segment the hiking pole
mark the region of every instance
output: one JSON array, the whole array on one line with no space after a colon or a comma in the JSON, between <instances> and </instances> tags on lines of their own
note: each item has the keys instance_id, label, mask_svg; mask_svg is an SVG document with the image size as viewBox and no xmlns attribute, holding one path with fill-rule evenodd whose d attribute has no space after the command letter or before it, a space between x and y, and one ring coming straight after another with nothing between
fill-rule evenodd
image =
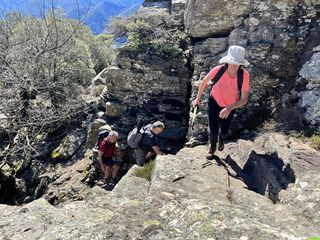
<instances>
[{"instance_id":1,"label":"hiking pole","mask_svg":"<svg viewBox=\"0 0 320 240\"><path fill-rule=\"evenodd\" d=\"M196 105L194 109L192 117L191 126L193 129L195 119L197 112L198 105Z\"/></svg>"},{"instance_id":2,"label":"hiking pole","mask_svg":"<svg viewBox=\"0 0 320 240\"><path fill-rule=\"evenodd\" d=\"M194 128L195 116L196 118L198 106L196 105L193 111L191 122L191 125L189 127L189 142L186 143L187 148L188 147L192 147L193 145L193 140L191 139L193 139L192 135Z\"/></svg>"}]
</instances>

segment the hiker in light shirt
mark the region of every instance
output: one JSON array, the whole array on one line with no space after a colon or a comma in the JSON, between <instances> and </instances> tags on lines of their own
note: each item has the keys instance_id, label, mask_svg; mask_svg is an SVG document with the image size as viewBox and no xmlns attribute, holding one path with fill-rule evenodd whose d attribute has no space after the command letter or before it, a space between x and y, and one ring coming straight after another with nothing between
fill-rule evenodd
<instances>
[{"instance_id":1,"label":"hiker in light shirt","mask_svg":"<svg viewBox=\"0 0 320 240\"><path fill-rule=\"evenodd\" d=\"M247 66L250 64L245 58L245 48L238 46L230 46L228 50L228 54L219 61L220 65L213 68L205 77L200 84L198 93L196 98L192 104L195 107L200 104L201 96L207 84L210 80L214 80L214 84L211 91L208 103L208 118L209 126L210 148L209 152L206 156L208 160L212 160L218 144L218 150L221 151L224 149L224 141L227 136L235 109L241 108L243 106L248 102L249 90L249 72L242 67Z\"/></svg>"}]
</instances>

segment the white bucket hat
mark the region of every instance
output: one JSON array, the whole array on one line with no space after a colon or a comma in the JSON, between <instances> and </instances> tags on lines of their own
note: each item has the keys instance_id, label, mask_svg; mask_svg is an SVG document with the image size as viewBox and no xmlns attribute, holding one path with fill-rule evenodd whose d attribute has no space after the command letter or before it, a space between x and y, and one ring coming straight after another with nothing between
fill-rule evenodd
<instances>
[{"instance_id":1,"label":"white bucket hat","mask_svg":"<svg viewBox=\"0 0 320 240\"><path fill-rule=\"evenodd\" d=\"M235 45L229 47L227 56L224 57L219 60L219 62L220 64L225 63L236 65L241 65L248 66L249 64L249 63L245 58L245 50L243 47Z\"/></svg>"}]
</instances>

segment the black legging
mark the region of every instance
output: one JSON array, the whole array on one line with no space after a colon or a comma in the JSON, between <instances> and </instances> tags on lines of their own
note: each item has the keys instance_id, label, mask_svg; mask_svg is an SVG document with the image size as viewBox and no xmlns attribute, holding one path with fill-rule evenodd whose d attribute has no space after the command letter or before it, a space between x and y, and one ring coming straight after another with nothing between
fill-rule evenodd
<instances>
[{"instance_id":1,"label":"black legging","mask_svg":"<svg viewBox=\"0 0 320 240\"><path fill-rule=\"evenodd\" d=\"M211 143L216 143L217 141L218 135L219 133L219 137L223 140L227 137L229 128L233 117L234 111L234 110L230 113L228 117L225 119L220 118L219 115L223 107L220 107L213 97L210 95L208 103L208 107L209 133ZM220 134L219 131L219 127L220 129Z\"/></svg>"}]
</instances>

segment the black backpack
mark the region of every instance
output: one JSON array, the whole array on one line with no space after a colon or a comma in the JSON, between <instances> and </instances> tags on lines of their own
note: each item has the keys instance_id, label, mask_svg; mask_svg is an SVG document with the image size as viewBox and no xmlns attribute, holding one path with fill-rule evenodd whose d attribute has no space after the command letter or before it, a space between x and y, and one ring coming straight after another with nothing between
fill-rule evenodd
<instances>
[{"instance_id":1,"label":"black backpack","mask_svg":"<svg viewBox=\"0 0 320 240\"><path fill-rule=\"evenodd\" d=\"M244 71L241 66L239 67L237 74L237 82L239 95L239 99L241 99L241 92L242 88L243 80ZM212 81L213 81L213 85L212 87L218 82L227 69L228 65L226 64L224 64L219 70L215 76ZM212 90L213 89L211 89L210 94Z\"/></svg>"},{"instance_id":2,"label":"black backpack","mask_svg":"<svg viewBox=\"0 0 320 240\"><path fill-rule=\"evenodd\" d=\"M110 131L108 130L104 130L100 132L99 133L97 139L96 145L95 148L99 150L100 146L100 144L104 139L105 138L109 135Z\"/></svg>"}]
</instances>

